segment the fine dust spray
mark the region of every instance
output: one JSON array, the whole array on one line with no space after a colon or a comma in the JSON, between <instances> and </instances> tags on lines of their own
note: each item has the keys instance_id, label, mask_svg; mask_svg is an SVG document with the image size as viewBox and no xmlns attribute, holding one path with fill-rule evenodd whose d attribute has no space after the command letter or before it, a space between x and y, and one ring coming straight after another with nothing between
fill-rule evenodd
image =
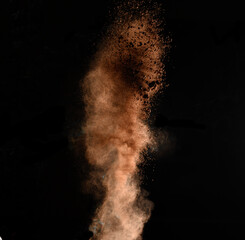
<instances>
[{"instance_id":1,"label":"fine dust spray","mask_svg":"<svg viewBox=\"0 0 245 240\"><path fill-rule=\"evenodd\" d=\"M160 8L156 5L148 2L148 8L141 2L131 1L128 3L124 3L117 7L114 21L101 41L90 68L82 82L82 90L85 107L85 119L82 127L85 134L85 155L88 162L93 167L87 187L103 193L102 198L95 212L89 229L93 232L92 240L140 240L144 225L150 217L153 203L146 199L140 187L140 174L138 166L144 159L144 155L156 142L152 133L147 123L154 95L164 87L164 58L168 44L161 33L162 22L159 17ZM92 185L97 186L93 189Z\"/></svg>"}]
</instances>

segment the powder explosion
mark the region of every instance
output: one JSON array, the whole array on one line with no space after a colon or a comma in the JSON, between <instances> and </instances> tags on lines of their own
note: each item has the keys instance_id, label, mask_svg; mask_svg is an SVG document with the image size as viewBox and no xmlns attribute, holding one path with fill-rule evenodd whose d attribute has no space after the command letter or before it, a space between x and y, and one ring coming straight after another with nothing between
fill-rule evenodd
<instances>
[{"instance_id":1,"label":"powder explosion","mask_svg":"<svg viewBox=\"0 0 245 240\"><path fill-rule=\"evenodd\" d=\"M82 85L86 116L83 126L85 137L86 158L94 170L90 175L90 183L96 185L103 194L102 204L96 209L90 229L94 234L92 240L137 240L141 239L144 223L149 219L153 203L144 197L140 188L138 164L144 160L144 155L149 147L156 143L147 123L153 96L163 87L164 66L163 61L167 47L166 41L160 34L160 22L157 18L160 9L156 6L149 8L143 7L143 3L131 2L120 6L117 10L117 16L114 22L103 39L89 71L83 80Z\"/></svg>"}]
</instances>

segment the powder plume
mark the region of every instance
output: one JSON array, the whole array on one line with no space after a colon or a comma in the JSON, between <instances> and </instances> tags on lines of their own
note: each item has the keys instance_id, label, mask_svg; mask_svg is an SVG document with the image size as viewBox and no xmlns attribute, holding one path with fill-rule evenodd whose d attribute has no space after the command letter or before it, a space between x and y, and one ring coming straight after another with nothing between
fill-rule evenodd
<instances>
[{"instance_id":1,"label":"powder plume","mask_svg":"<svg viewBox=\"0 0 245 240\"><path fill-rule=\"evenodd\" d=\"M160 27L162 23L158 18L159 7L155 6L150 8L143 6L145 5L134 1L120 5L117 10L115 20L103 38L95 55L89 71L84 78L82 83L83 99L85 106L85 119L83 123L83 129L85 136L86 159L94 170L90 175L90 183L101 187L104 194L101 202L94 214L90 229L94 234L91 239L106 240L137 240L141 239L144 224L149 219L153 203L145 198L140 188L138 164L144 161L144 154L155 141L147 122L150 113L150 109L154 95L164 86L164 66L163 62L167 45L166 41L162 36Z\"/></svg>"}]
</instances>

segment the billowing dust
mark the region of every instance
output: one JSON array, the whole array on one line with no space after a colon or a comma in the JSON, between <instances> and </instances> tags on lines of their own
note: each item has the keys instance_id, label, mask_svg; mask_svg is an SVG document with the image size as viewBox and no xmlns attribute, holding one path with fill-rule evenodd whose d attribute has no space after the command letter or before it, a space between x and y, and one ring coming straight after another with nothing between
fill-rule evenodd
<instances>
[{"instance_id":1,"label":"billowing dust","mask_svg":"<svg viewBox=\"0 0 245 240\"><path fill-rule=\"evenodd\" d=\"M94 214L90 229L93 233L92 240L140 240L144 224L149 219L153 203L144 197L140 188L138 164L144 160L144 154L155 141L147 123L153 96L163 87L164 83L163 79L164 71L163 58L167 44L160 32L161 23L157 17L158 8L148 9L140 4L133 2L119 7L117 11L117 17L100 44L99 49L94 58L89 71L83 80L82 85L86 116L83 126L85 137L86 157L89 163L94 169L90 177L90 183L102 187L103 199Z\"/></svg>"}]
</instances>

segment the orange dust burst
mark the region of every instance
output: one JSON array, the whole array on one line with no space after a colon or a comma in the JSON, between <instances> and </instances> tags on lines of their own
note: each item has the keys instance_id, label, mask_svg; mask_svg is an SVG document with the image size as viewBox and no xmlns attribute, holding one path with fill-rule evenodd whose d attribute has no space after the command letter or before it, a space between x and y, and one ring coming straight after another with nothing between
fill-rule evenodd
<instances>
[{"instance_id":1,"label":"orange dust burst","mask_svg":"<svg viewBox=\"0 0 245 240\"><path fill-rule=\"evenodd\" d=\"M144 197L140 188L140 182L138 176L138 164L144 160L144 154L155 141L147 123L153 96L164 86L163 76L164 72L163 58L168 47L167 40L160 35L162 21L158 21L159 7L155 6L150 8L145 7L142 3L132 1L117 8L117 17L100 44L99 50L96 54L90 69L83 80L82 86L86 117L83 126L85 137L86 158L96 171L91 172L90 183L97 185L101 184L104 193L102 202L96 210L90 228L94 234L92 240L137 240L141 239L144 223L149 219L153 203Z\"/></svg>"}]
</instances>

